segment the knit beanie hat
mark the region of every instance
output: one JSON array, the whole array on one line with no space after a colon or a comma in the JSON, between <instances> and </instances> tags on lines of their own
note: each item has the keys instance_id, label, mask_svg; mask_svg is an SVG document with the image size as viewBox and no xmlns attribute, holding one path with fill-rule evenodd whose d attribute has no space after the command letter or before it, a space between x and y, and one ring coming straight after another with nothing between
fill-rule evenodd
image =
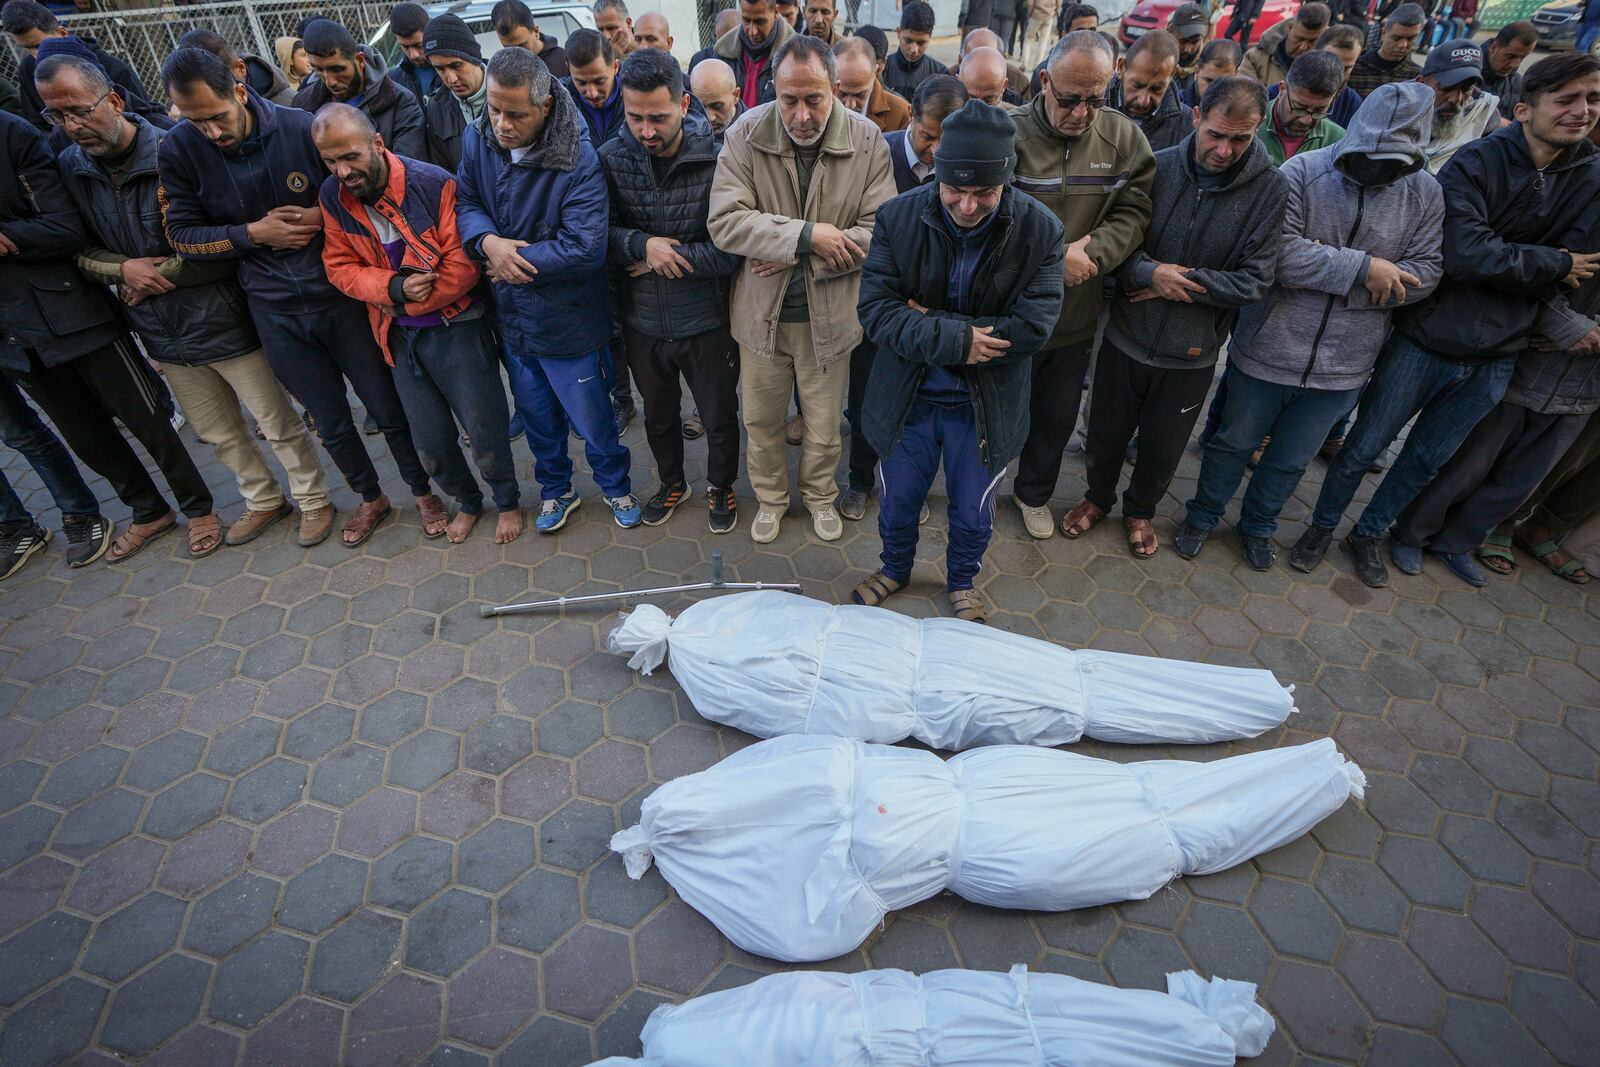
<instances>
[{"instance_id":1,"label":"knit beanie hat","mask_svg":"<svg viewBox=\"0 0 1600 1067\"><path fill-rule=\"evenodd\" d=\"M947 116L942 123L942 136L935 153L934 169L938 182L963 187L989 187L1005 185L1010 182L1017 159L1014 146L1015 127L1007 110L970 98L963 108Z\"/></svg>"},{"instance_id":2,"label":"knit beanie hat","mask_svg":"<svg viewBox=\"0 0 1600 1067\"><path fill-rule=\"evenodd\" d=\"M484 62L480 46L476 37L460 17L448 13L431 18L424 30L424 50L427 55L441 55L459 58L480 64Z\"/></svg>"},{"instance_id":3,"label":"knit beanie hat","mask_svg":"<svg viewBox=\"0 0 1600 1067\"><path fill-rule=\"evenodd\" d=\"M98 56L81 40L74 35L45 37L39 44L36 53L36 61L40 63L53 55L69 55L82 59L99 68L102 74L107 73Z\"/></svg>"}]
</instances>

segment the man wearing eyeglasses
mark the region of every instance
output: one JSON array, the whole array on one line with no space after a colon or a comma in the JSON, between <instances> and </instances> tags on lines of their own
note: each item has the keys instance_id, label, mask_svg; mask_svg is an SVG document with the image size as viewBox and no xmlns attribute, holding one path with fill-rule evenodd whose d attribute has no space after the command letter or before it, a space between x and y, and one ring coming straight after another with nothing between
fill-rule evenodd
<instances>
[{"instance_id":1,"label":"man wearing eyeglasses","mask_svg":"<svg viewBox=\"0 0 1600 1067\"><path fill-rule=\"evenodd\" d=\"M1275 167L1300 153L1319 149L1335 143L1344 136L1344 128L1327 117L1330 107L1343 88L1344 72L1338 57L1331 52L1315 51L1303 54L1295 59L1279 88L1267 119L1258 130L1257 136L1267 151Z\"/></svg>"},{"instance_id":2,"label":"man wearing eyeglasses","mask_svg":"<svg viewBox=\"0 0 1600 1067\"><path fill-rule=\"evenodd\" d=\"M1106 108L1106 94L1115 69L1111 45L1096 31L1075 31L1058 40L1041 72L1041 91L1031 102L1013 111L1018 160L1013 183L1050 209L1065 226L1064 304L1048 342L1034 360L1029 429L1013 491L1028 534L1041 540L1052 536L1055 524L1048 506L1059 476L1063 450L1075 426L1104 292L1100 277L1118 267L1140 246L1151 217L1155 164L1148 142L1132 119Z\"/></svg>"}]
</instances>

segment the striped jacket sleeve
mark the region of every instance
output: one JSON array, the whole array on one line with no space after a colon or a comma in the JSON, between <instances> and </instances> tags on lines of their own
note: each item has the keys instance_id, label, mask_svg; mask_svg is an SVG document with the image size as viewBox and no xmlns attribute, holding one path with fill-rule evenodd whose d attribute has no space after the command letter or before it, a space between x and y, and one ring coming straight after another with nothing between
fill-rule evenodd
<instances>
[{"instance_id":1,"label":"striped jacket sleeve","mask_svg":"<svg viewBox=\"0 0 1600 1067\"><path fill-rule=\"evenodd\" d=\"M246 225L220 226L212 224L205 212L189 161L184 158L171 137L163 140L158 157L159 182L157 195L169 244L184 259L235 258L256 248L248 235Z\"/></svg>"}]
</instances>

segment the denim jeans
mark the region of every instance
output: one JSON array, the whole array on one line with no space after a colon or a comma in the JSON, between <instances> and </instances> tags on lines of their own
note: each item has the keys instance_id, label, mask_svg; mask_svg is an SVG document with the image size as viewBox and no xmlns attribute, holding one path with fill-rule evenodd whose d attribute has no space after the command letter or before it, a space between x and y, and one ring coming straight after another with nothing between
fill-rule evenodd
<instances>
[{"instance_id":1,"label":"denim jeans","mask_svg":"<svg viewBox=\"0 0 1600 1067\"><path fill-rule=\"evenodd\" d=\"M1218 525L1245 472L1249 458L1265 436L1272 438L1246 488L1237 529L1247 536L1270 538L1276 530L1278 517L1334 423L1350 411L1361 391L1359 387L1346 390L1320 390L1270 383L1241 372L1230 372L1228 391L1216 433L1206 442L1194 498L1187 503L1188 523L1208 532Z\"/></svg>"},{"instance_id":2,"label":"denim jeans","mask_svg":"<svg viewBox=\"0 0 1600 1067\"><path fill-rule=\"evenodd\" d=\"M1398 458L1383 479L1354 529L1356 536L1383 537L1398 515L1435 476L1479 420L1500 402L1513 374L1515 356L1507 356L1476 365L1451 362L1417 345L1395 331L1384 345L1355 423L1329 469L1311 519L1316 526L1336 528L1369 467L1416 415L1416 420Z\"/></svg>"},{"instance_id":3,"label":"denim jeans","mask_svg":"<svg viewBox=\"0 0 1600 1067\"><path fill-rule=\"evenodd\" d=\"M23 456L33 468L63 514L95 515L99 513L98 501L86 483L67 449L26 401L14 381L0 372L0 441ZM34 520L4 476L0 473L0 525L23 525Z\"/></svg>"},{"instance_id":4,"label":"denim jeans","mask_svg":"<svg viewBox=\"0 0 1600 1067\"><path fill-rule=\"evenodd\" d=\"M478 514L483 508L483 492L468 467L455 431L458 422L469 438L478 472L487 481L498 511L512 511L518 508L520 497L509 441L509 413L492 336L485 319L481 318L428 327L390 326L388 341L394 364L394 381L420 460L437 485L467 513Z\"/></svg>"},{"instance_id":5,"label":"denim jeans","mask_svg":"<svg viewBox=\"0 0 1600 1067\"><path fill-rule=\"evenodd\" d=\"M535 477L540 486L542 500L554 500L571 491L573 468L566 444L569 421L583 438L585 449L595 480L607 498L630 494L630 451L618 439L612 406L610 360L603 347L572 358L542 358L512 353L507 365L513 400L527 433L528 442L535 457Z\"/></svg>"}]
</instances>

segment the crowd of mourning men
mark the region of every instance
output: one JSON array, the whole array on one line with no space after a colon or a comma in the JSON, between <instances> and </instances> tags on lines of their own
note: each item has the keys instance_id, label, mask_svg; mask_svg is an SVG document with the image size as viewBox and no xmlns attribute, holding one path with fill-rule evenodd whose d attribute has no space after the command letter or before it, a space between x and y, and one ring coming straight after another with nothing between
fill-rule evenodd
<instances>
[{"instance_id":1,"label":"crowd of mourning men","mask_svg":"<svg viewBox=\"0 0 1600 1067\"><path fill-rule=\"evenodd\" d=\"M1516 545L1568 580L1590 578L1562 538L1600 507L1600 59L1572 52L1525 65L1537 35L1515 22L1481 45L1460 37L1413 59L1427 11L1394 3L1369 31L1342 6L1311 2L1248 48L1215 33L1206 7L1187 5L1122 51L1088 5L1035 4L1011 25L971 26L950 69L928 55L933 9L907 0L892 38L868 25L845 35L835 0L738 0L685 72L665 17L598 0L594 28L553 40L521 0L495 4L493 56L459 17L398 3L390 22L401 52L392 64L333 20L310 18L269 64L198 28L162 64L163 109L126 64L31 0L8 0L2 26L25 52L18 115L0 114L0 437L29 460L60 511L69 565L123 561L182 523L191 557L242 544L297 514L299 544L361 545L393 511L365 436L382 436L428 538L467 539L492 498L496 543L525 531L513 442L532 450L539 533L556 533L581 504L571 437L618 526L659 525L697 495L715 534L738 528L740 456L754 496L749 536L774 541L798 491L818 538L832 542L877 499L882 564L851 595L877 605L909 583L930 487L942 468L948 499L947 589L957 618L986 619L975 589L1005 475L1027 536L1080 538L1118 508L1131 555L1158 553L1157 514L1198 423L1204 458L1169 543L1185 559L1198 555L1247 479L1233 532L1250 567L1273 568L1278 517L1314 459L1329 465L1289 564L1313 571L1336 540L1371 587L1435 558L1473 586L1514 568ZM51 537L0 478L0 577L23 565ZM179 413L237 479L245 510L226 525L176 425ZM658 481L637 491L624 434L637 398ZM102 514L76 463L102 475L132 515L120 528ZM1081 499L1057 500L1063 452L1084 449L1088 483ZM339 515L314 438L361 502ZM704 494L691 491L684 442L705 439ZM1364 477L1380 470L1370 502L1351 508ZM122 431L142 444L166 485L159 486Z\"/></svg>"}]
</instances>

